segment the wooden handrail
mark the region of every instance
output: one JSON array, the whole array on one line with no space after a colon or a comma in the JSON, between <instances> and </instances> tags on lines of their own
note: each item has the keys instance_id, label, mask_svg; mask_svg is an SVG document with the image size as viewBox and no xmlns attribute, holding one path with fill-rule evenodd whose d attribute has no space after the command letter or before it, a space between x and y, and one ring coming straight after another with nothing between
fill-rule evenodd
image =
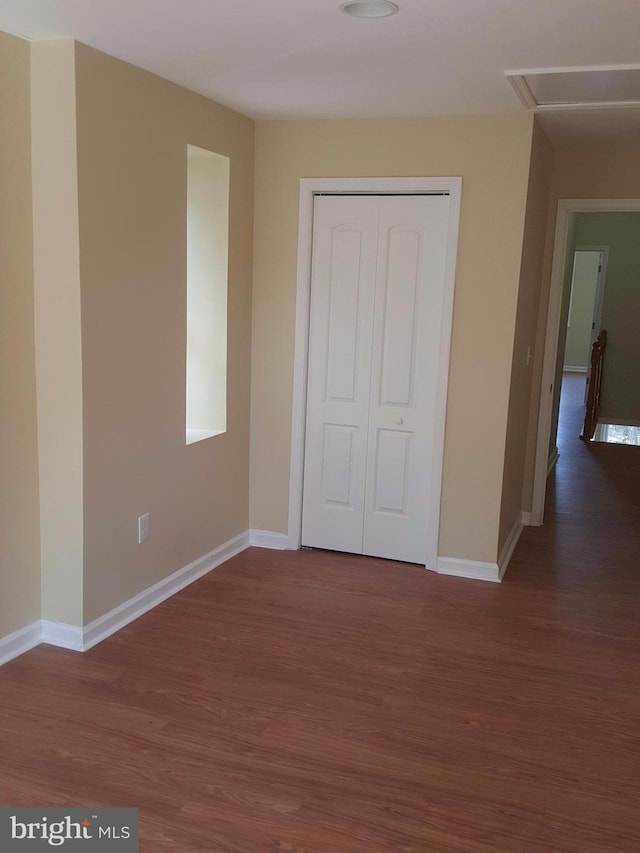
<instances>
[{"instance_id":1,"label":"wooden handrail","mask_svg":"<svg viewBox=\"0 0 640 853\"><path fill-rule=\"evenodd\" d=\"M594 436L599 416L602 385L603 365L604 352L607 344L607 331L602 329L592 347L591 360L591 368L588 380L589 384L583 433L580 437L583 441L590 441Z\"/></svg>"}]
</instances>

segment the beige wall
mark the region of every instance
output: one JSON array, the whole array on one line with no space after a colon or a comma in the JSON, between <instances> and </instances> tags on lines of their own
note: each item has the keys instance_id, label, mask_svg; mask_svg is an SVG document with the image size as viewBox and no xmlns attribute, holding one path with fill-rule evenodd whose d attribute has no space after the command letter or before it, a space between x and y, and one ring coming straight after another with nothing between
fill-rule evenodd
<instances>
[{"instance_id":1,"label":"beige wall","mask_svg":"<svg viewBox=\"0 0 640 853\"><path fill-rule=\"evenodd\" d=\"M253 160L253 123L240 115L137 68L78 44L76 48L76 77L82 329L84 485L84 624L249 527L248 489ZM186 234L187 143L230 157L229 336L228 422L226 434L185 447ZM137 516L150 512L150 539L137 545Z\"/></svg>"},{"instance_id":2,"label":"beige wall","mask_svg":"<svg viewBox=\"0 0 640 853\"><path fill-rule=\"evenodd\" d=\"M604 364L601 403L601 417L611 422L632 422L640 424L640 336L638 332L638 319L640 315L640 212L610 213L582 213L576 215L576 241L578 245L605 245L609 247L607 273L604 291L601 326L607 330L608 338Z\"/></svg>"},{"instance_id":3,"label":"beige wall","mask_svg":"<svg viewBox=\"0 0 640 853\"><path fill-rule=\"evenodd\" d=\"M30 144L30 54L28 42L0 33L0 228L0 620L0 638L40 618L40 574L37 435L35 377Z\"/></svg>"},{"instance_id":4,"label":"beige wall","mask_svg":"<svg viewBox=\"0 0 640 853\"><path fill-rule=\"evenodd\" d=\"M40 491L42 591L42 614L44 619L69 624L82 625L83 551L82 414L82 365L81 360L79 238L76 153L75 50L71 39L32 43L32 78L31 82L35 320Z\"/></svg>"},{"instance_id":5,"label":"beige wall","mask_svg":"<svg viewBox=\"0 0 640 853\"><path fill-rule=\"evenodd\" d=\"M524 500L523 492L528 443L531 439L530 405L533 371L533 360L535 356L537 322L542 284L542 273L553 159L553 149L536 120L533 130L521 266L509 401L500 526L499 550L502 548L515 524L520 523Z\"/></svg>"},{"instance_id":6,"label":"beige wall","mask_svg":"<svg viewBox=\"0 0 640 853\"><path fill-rule=\"evenodd\" d=\"M522 115L383 121L281 121L257 123L256 136L251 483L251 527L285 533L287 528L294 337L299 180L303 177L362 176L462 175L463 179L460 239L455 300L444 466L440 544L440 555L490 562L496 561L508 403L533 118Z\"/></svg>"},{"instance_id":7,"label":"beige wall","mask_svg":"<svg viewBox=\"0 0 640 853\"><path fill-rule=\"evenodd\" d=\"M640 198L640 170L638 166L638 145L612 143L606 144L573 144L559 147L556 151L554 162L552 182L552 203L560 198Z\"/></svg>"}]
</instances>

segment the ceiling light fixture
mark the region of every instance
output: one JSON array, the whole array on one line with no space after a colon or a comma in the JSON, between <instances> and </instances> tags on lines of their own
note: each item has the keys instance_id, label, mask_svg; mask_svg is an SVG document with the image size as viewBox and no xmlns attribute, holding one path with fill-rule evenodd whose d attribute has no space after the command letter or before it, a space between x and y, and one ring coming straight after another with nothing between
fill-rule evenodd
<instances>
[{"instance_id":1,"label":"ceiling light fixture","mask_svg":"<svg viewBox=\"0 0 640 853\"><path fill-rule=\"evenodd\" d=\"M346 14L354 17L363 18L377 18L386 17L394 14L399 11L398 5L388 0L353 0L345 3L339 8Z\"/></svg>"}]
</instances>

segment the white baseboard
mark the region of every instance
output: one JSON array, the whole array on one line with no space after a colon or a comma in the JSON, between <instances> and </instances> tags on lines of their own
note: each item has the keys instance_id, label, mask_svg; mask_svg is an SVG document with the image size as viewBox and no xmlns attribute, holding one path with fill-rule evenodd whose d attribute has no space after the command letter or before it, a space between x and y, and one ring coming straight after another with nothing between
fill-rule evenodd
<instances>
[{"instance_id":1,"label":"white baseboard","mask_svg":"<svg viewBox=\"0 0 640 853\"><path fill-rule=\"evenodd\" d=\"M249 547L249 532L245 531L197 560L182 568L85 626L84 628L45 620L39 621L0 640L0 665L42 643L76 651L86 651L189 585L232 557Z\"/></svg>"},{"instance_id":2,"label":"white baseboard","mask_svg":"<svg viewBox=\"0 0 640 853\"><path fill-rule=\"evenodd\" d=\"M0 639L0 666L37 646L41 641L41 626L39 620Z\"/></svg>"},{"instance_id":3,"label":"white baseboard","mask_svg":"<svg viewBox=\"0 0 640 853\"><path fill-rule=\"evenodd\" d=\"M438 557L437 564L437 573L499 583L503 578L512 555L524 527L524 512L520 518L516 521L506 540L496 563L476 561L445 557Z\"/></svg>"},{"instance_id":4,"label":"white baseboard","mask_svg":"<svg viewBox=\"0 0 640 853\"><path fill-rule=\"evenodd\" d=\"M84 651L83 630L81 627L67 624L54 622L46 620L42 620L41 625L41 642L50 645L75 651Z\"/></svg>"},{"instance_id":5,"label":"white baseboard","mask_svg":"<svg viewBox=\"0 0 640 853\"><path fill-rule=\"evenodd\" d=\"M554 468L557 463L560 456L559 452L557 446L549 457L547 471L547 478L551 472Z\"/></svg>"},{"instance_id":6,"label":"white baseboard","mask_svg":"<svg viewBox=\"0 0 640 853\"><path fill-rule=\"evenodd\" d=\"M584 366L580 366L565 365L563 368L563 372L579 373L584 374L588 373L588 367Z\"/></svg>"},{"instance_id":7,"label":"white baseboard","mask_svg":"<svg viewBox=\"0 0 640 853\"><path fill-rule=\"evenodd\" d=\"M437 562L437 570L439 574L442 574L493 582L500 582L501 578L497 563L492 563L445 557L438 557Z\"/></svg>"},{"instance_id":8,"label":"white baseboard","mask_svg":"<svg viewBox=\"0 0 640 853\"><path fill-rule=\"evenodd\" d=\"M249 547L249 532L243 532L200 558L175 572L87 625L83 630L82 651L86 651L211 571L224 562Z\"/></svg>"},{"instance_id":9,"label":"white baseboard","mask_svg":"<svg viewBox=\"0 0 640 853\"><path fill-rule=\"evenodd\" d=\"M251 529L249 533L250 542L251 546L276 550L292 550L288 535L280 533L262 530Z\"/></svg>"},{"instance_id":10,"label":"white baseboard","mask_svg":"<svg viewBox=\"0 0 640 853\"><path fill-rule=\"evenodd\" d=\"M542 526L543 522L542 514L538 511L522 511L522 522L523 526Z\"/></svg>"},{"instance_id":11,"label":"white baseboard","mask_svg":"<svg viewBox=\"0 0 640 853\"><path fill-rule=\"evenodd\" d=\"M524 528L524 525L521 513L521 517L516 520L507 538L499 555L497 565L498 565L500 581L503 578L510 560Z\"/></svg>"}]
</instances>

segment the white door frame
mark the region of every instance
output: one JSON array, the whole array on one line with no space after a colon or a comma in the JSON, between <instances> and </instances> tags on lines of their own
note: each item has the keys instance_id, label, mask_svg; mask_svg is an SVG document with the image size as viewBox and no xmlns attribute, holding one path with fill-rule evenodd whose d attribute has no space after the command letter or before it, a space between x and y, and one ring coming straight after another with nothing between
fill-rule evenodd
<instances>
[{"instance_id":1,"label":"white door frame","mask_svg":"<svg viewBox=\"0 0 640 853\"><path fill-rule=\"evenodd\" d=\"M538 424L532 502L531 524L540 526L543 520L549 457L549 446L553 406L553 389L557 356L563 286L564 267L567 250L567 241L569 224L572 215L577 213L614 212L640 212L640 199L559 199L557 212L547 318Z\"/></svg>"},{"instance_id":2,"label":"white door frame","mask_svg":"<svg viewBox=\"0 0 640 853\"><path fill-rule=\"evenodd\" d=\"M597 246L576 246L576 251L596 251L600 253L600 267L597 280L592 323L593 325L591 333L591 347L598 336L601 330L603 302L607 271L609 254L609 246L599 245ZM589 372L590 366L588 363L587 368L587 372Z\"/></svg>"},{"instance_id":3,"label":"white door frame","mask_svg":"<svg viewBox=\"0 0 640 853\"><path fill-rule=\"evenodd\" d=\"M601 321L603 303L604 287L608 263L609 246L599 245L576 245L574 252L574 275L575 273L575 255L579 252L587 252L598 253L600 257L599 264L600 268L597 275L592 316L592 328L590 331L590 351L593 343L597 338ZM574 295L574 278L572 277L568 316L568 327L570 327L570 321L572 314L572 310ZM589 368L588 365L583 372L588 372Z\"/></svg>"},{"instance_id":4,"label":"white door frame","mask_svg":"<svg viewBox=\"0 0 640 853\"><path fill-rule=\"evenodd\" d=\"M300 549L301 543L303 482L311 275L311 261L314 196L320 194L426 194L449 193L450 205L443 305L441 322L435 441L431 474L430 514L426 520L427 554L427 566L435 570L437 565L438 538L447 392L456 261L457 256L462 177L407 177L403 178L309 178L300 180L296 313L291 442L289 502L287 548Z\"/></svg>"},{"instance_id":5,"label":"white door frame","mask_svg":"<svg viewBox=\"0 0 640 853\"><path fill-rule=\"evenodd\" d=\"M574 273L575 271L575 257L578 252L588 252L599 253L599 270L597 274L592 315L592 326L589 331L590 336L587 360L587 364L582 371L586 376L584 392L584 404L586 408L588 398L591 368L590 361L593 345L600 332L603 303L604 287L608 263L609 246L602 246L576 245L574 252ZM569 320L572 312L574 278L572 278L571 287L571 295L569 305ZM558 457L556 454L556 462Z\"/></svg>"}]
</instances>

